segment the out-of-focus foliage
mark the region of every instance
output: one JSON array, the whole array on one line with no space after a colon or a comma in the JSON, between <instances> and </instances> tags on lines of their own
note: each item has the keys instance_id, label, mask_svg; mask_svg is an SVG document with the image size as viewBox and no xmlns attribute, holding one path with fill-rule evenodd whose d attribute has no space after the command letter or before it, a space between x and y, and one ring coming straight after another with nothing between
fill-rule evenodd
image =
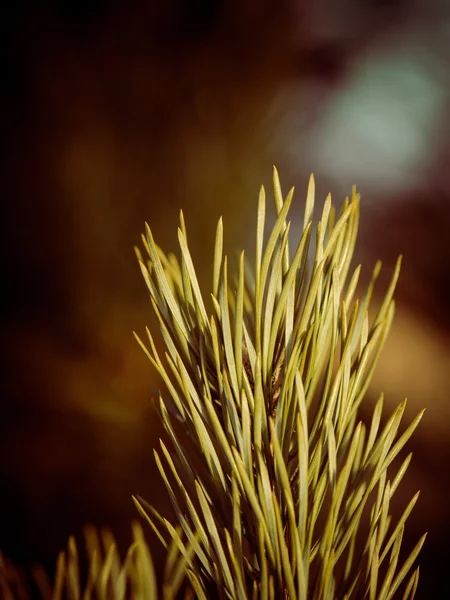
<instances>
[{"instance_id":1,"label":"out-of-focus foliage","mask_svg":"<svg viewBox=\"0 0 450 600\"><path fill-rule=\"evenodd\" d=\"M108 531L98 532L94 527L85 528L85 546L82 550L82 560L88 557L88 576L81 573L79 552L74 537L69 538L67 550L61 551L58 557L54 582L51 583L43 569L38 567L34 569L32 581L27 582L17 571L12 564L6 562L0 554L0 588L3 600L28 598L32 588L44 600L60 600L64 598L90 600L124 600L131 597L136 600L156 600L158 593L157 581L151 555L139 524L133 524L133 541L124 560L122 561L113 535Z\"/></svg>"}]
</instances>

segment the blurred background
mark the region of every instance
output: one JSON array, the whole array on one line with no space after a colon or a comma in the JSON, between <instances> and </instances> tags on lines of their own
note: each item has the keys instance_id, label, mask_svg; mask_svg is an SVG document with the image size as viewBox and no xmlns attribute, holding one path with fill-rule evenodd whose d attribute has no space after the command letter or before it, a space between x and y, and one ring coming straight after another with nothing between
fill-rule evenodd
<instances>
[{"instance_id":1,"label":"blurred background","mask_svg":"<svg viewBox=\"0 0 450 600\"><path fill-rule=\"evenodd\" d=\"M430 531L422 556L418 598L443 597L448 588L450 409L450 4L445 0L189 0L46 0L36 3L20 0L3 6L0 24L0 96L2 211L2 388L0 428L0 548L20 566L41 562L50 571L69 534L79 535L85 523L111 527L124 549L130 540L130 520L136 516L130 496L137 493L164 511L168 504L153 462L152 448L161 433L150 401L156 390L151 368L130 333L152 323L149 302L132 249L148 220L161 247L175 251L178 211L183 207L194 257L207 284L216 220L223 214L228 251L253 244L254 216L260 183L270 187L272 165L276 163L285 190L297 186L296 210L301 214L309 173L316 175L318 206L330 191L339 206L355 183L362 194L362 217L357 259L364 262L367 276L378 257L385 265L378 290L382 295L399 253L404 253L395 323L374 379L371 398L384 390L389 408L408 398L407 421L425 406L428 412L409 446L415 456L397 502L404 507L418 487L423 493L405 531L410 549L424 531Z\"/></svg>"}]
</instances>

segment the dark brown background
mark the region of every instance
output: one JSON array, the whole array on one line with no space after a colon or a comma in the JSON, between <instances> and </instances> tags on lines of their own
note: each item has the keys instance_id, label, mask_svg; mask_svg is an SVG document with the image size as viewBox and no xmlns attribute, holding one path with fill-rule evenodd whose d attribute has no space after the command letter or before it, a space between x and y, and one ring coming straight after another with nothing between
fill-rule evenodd
<instances>
[{"instance_id":1,"label":"dark brown background","mask_svg":"<svg viewBox=\"0 0 450 600\"><path fill-rule=\"evenodd\" d=\"M185 210L189 238L205 282L216 220L223 213L229 250L252 243L253 218L259 184L270 185L272 163L278 166L285 189L295 184L300 213L309 172L316 172L319 201L330 190L338 203L356 182L364 197L359 253L370 269L376 258L384 258L387 277L399 252L405 255L396 324L374 382L372 396L383 388L392 407L409 395L408 420L425 405L428 412L413 443L414 462L399 501L404 504L419 486L423 493L406 532L411 544L425 530L431 531L422 555L421 598L441 597L447 586L450 423L448 241L450 230L449 197L449 28L445 2L325 0L310 5L299 0L170 1L48 2L15 2L2 9L0 63L2 150L2 364L4 371L0 429L0 546L18 565L41 561L50 570L58 550L88 522L113 528L123 549L129 540L129 524L135 513L129 495L137 492L164 510L167 503L153 463L152 449L160 432L150 405L154 387L151 369L130 335L151 322L150 309L132 250L147 219L162 247L175 250L178 210ZM403 131L391 126L398 113L404 120Z\"/></svg>"}]
</instances>

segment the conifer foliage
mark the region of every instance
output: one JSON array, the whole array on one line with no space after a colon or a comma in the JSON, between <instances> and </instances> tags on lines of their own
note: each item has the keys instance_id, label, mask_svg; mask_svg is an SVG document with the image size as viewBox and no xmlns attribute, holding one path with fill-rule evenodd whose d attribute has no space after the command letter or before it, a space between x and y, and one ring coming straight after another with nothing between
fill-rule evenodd
<instances>
[{"instance_id":1,"label":"conifer foliage","mask_svg":"<svg viewBox=\"0 0 450 600\"><path fill-rule=\"evenodd\" d=\"M73 539L59 557L53 586L39 569L34 578L43 598L83 600L154 600L160 592L165 600L185 595L190 598L321 600L415 598L420 568L413 568L425 539L425 534L412 549L401 548L405 524L419 497L416 493L397 520L391 517L390 503L410 464L411 456L398 457L423 416L421 412L408 426L401 428L406 402L402 402L391 415L383 416L383 395L376 402L371 419L364 423L359 411L395 313L393 295L400 268L400 258L379 310L369 310L373 289L381 267L378 262L361 299L356 299L361 268L351 266L359 220L359 198L354 189L337 214L328 195L316 228L312 228L316 186L310 177L300 240L291 240L289 215L294 190L283 196L277 172L274 168L273 185L277 218L272 228L266 225L266 193L261 187L257 211L254 265L241 252L235 275L230 277L227 257L223 253L223 222L218 221L213 259L211 295L203 296L191 256L183 213L178 231L180 255L165 254L158 246L148 225L142 240L144 252L135 249L159 325L161 342L147 328L147 340L136 339L161 378L161 392L156 406L168 437L153 453L175 512L176 522L171 522L140 498L133 498L139 512L149 522L168 552L164 572L157 578L141 527L134 526L134 542L122 561L112 536L88 530L86 539L89 568L87 578L80 577L77 547ZM0 589L4 598L27 597L15 570L0 556Z\"/></svg>"},{"instance_id":2,"label":"conifer foliage","mask_svg":"<svg viewBox=\"0 0 450 600\"><path fill-rule=\"evenodd\" d=\"M162 441L154 455L177 516L176 527L137 498L136 503L166 545L172 539L186 558L186 577L199 598L211 597L316 599L349 598L391 599L399 589L421 549L425 535L402 563L399 558L405 522L419 495L413 497L398 522L392 523L388 508L412 458L408 455L395 472L387 472L421 419L421 412L400 436L399 430L406 403L401 403L382 428L383 396L379 398L367 427L358 414L394 315L393 295L400 268L400 258L389 287L377 314L369 320L370 299L381 265L377 264L362 300L355 299L361 267L350 270L358 228L359 198L354 189L338 215L328 195L315 234L315 251L309 260L315 192L314 178L309 179L301 239L292 242L288 217L294 190L283 196L277 172L274 168L273 183L277 219L272 229L266 233L266 194L261 187L257 213L255 264L251 267L242 251L235 278L230 278L227 257L223 255L223 223L219 219L215 242L210 313L201 291L191 256L183 214L178 231L180 258L163 254L147 225L143 242L146 258L136 251L165 345L161 352L147 329L148 344L137 339L165 384L159 399L159 413L171 442L169 447ZM415 569L406 584L404 598L414 597L419 571Z\"/></svg>"}]
</instances>

